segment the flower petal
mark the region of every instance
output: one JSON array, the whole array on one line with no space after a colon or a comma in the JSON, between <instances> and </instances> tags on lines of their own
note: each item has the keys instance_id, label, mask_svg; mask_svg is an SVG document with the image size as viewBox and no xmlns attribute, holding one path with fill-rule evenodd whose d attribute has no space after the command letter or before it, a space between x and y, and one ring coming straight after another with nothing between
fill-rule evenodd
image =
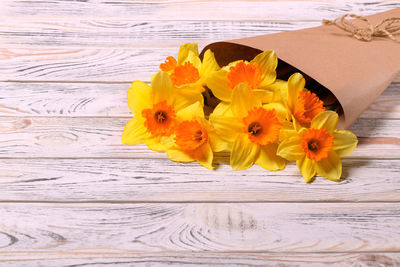
<instances>
[{"instance_id":1,"label":"flower petal","mask_svg":"<svg viewBox=\"0 0 400 267\"><path fill-rule=\"evenodd\" d=\"M340 159L336 152L331 150L328 154L328 157L318 162L316 162L316 169L318 174L330 180L335 181L339 181L342 173L342 164Z\"/></svg>"},{"instance_id":2,"label":"flower petal","mask_svg":"<svg viewBox=\"0 0 400 267\"><path fill-rule=\"evenodd\" d=\"M131 112L135 115L140 114L143 109L151 108L152 104L151 99L151 87L147 84L141 81L134 81L129 89L128 88L127 95L128 105L130 109Z\"/></svg>"},{"instance_id":3,"label":"flower petal","mask_svg":"<svg viewBox=\"0 0 400 267\"><path fill-rule=\"evenodd\" d=\"M132 145L143 143L145 139L149 138L149 133L148 133L146 128L144 125L144 118L138 115L138 116L133 117L126 125L121 136L121 141L123 144Z\"/></svg>"},{"instance_id":4,"label":"flower petal","mask_svg":"<svg viewBox=\"0 0 400 267\"><path fill-rule=\"evenodd\" d=\"M200 147L198 153L196 153L196 159L202 166L207 168L210 169L214 169L213 165L212 167L213 157L213 153L209 143L206 143Z\"/></svg>"},{"instance_id":5,"label":"flower petal","mask_svg":"<svg viewBox=\"0 0 400 267\"><path fill-rule=\"evenodd\" d=\"M220 67L216 61L214 54L209 48L205 53L203 59L200 72L200 76L202 77L206 77L213 73L214 72L220 69Z\"/></svg>"},{"instance_id":6,"label":"flower petal","mask_svg":"<svg viewBox=\"0 0 400 267\"><path fill-rule=\"evenodd\" d=\"M285 121L285 120L287 116L287 110L283 104L282 103L274 102L272 103L270 103L263 105L263 108L267 110L275 110L275 112L278 118L281 122Z\"/></svg>"},{"instance_id":7,"label":"flower petal","mask_svg":"<svg viewBox=\"0 0 400 267\"><path fill-rule=\"evenodd\" d=\"M231 117L212 115L214 114L210 115L210 121L216 132L222 139L229 142L233 142L236 138L239 133L243 132L243 128L244 126L242 121L237 119L238 118Z\"/></svg>"},{"instance_id":8,"label":"flower petal","mask_svg":"<svg viewBox=\"0 0 400 267\"><path fill-rule=\"evenodd\" d=\"M215 131L210 131L206 134L208 134L209 141L212 151L217 152L219 152L229 150L229 149L231 145L227 142L222 139L219 135L217 135Z\"/></svg>"},{"instance_id":9,"label":"flower petal","mask_svg":"<svg viewBox=\"0 0 400 267\"><path fill-rule=\"evenodd\" d=\"M278 140L282 141L294 137L292 136L296 136L298 134L292 122L284 121L281 130L280 135L280 139Z\"/></svg>"},{"instance_id":10,"label":"flower petal","mask_svg":"<svg viewBox=\"0 0 400 267\"><path fill-rule=\"evenodd\" d=\"M189 51L188 54L188 55L184 61L184 63L186 62L190 62L200 73L202 63L201 62L200 57L199 59L198 52L196 55L193 51Z\"/></svg>"},{"instance_id":11,"label":"flower petal","mask_svg":"<svg viewBox=\"0 0 400 267\"><path fill-rule=\"evenodd\" d=\"M291 75L288 81L288 89L287 93L288 99L288 106L292 111L298 98L299 92L303 90L305 85L305 80L301 74L299 73L293 73L295 74Z\"/></svg>"},{"instance_id":12,"label":"flower petal","mask_svg":"<svg viewBox=\"0 0 400 267\"><path fill-rule=\"evenodd\" d=\"M301 136L297 135L294 136L288 139L283 140L280 144L277 151L277 155L278 155L286 159L291 161L294 160L298 160L304 157L305 153L302 148L301 145L301 140L302 142Z\"/></svg>"},{"instance_id":13,"label":"flower petal","mask_svg":"<svg viewBox=\"0 0 400 267\"><path fill-rule=\"evenodd\" d=\"M153 96L152 103L158 103L162 101L166 100L169 105L173 104L172 103L172 97L174 93L173 85L169 76L166 72L161 71L156 74L153 77L151 84Z\"/></svg>"},{"instance_id":14,"label":"flower petal","mask_svg":"<svg viewBox=\"0 0 400 267\"><path fill-rule=\"evenodd\" d=\"M195 102L195 103L186 107L182 109L177 112L177 117L182 120L193 120L193 118L198 117L204 118L204 113L203 108L200 102Z\"/></svg>"},{"instance_id":15,"label":"flower petal","mask_svg":"<svg viewBox=\"0 0 400 267\"><path fill-rule=\"evenodd\" d=\"M271 84L275 81L276 77L276 69L278 62L276 54L273 50L267 50L257 55L251 62L257 64L262 70L263 75L263 80L260 86L262 87Z\"/></svg>"},{"instance_id":16,"label":"flower petal","mask_svg":"<svg viewBox=\"0 0 400 267\"><path fill-rule=\"evenodd\" d=\"M233 145L230 157L230 163L231 167L235 170L243 170L248 168L253 165L260 151L260 147L250 141L247 135L243 133L238 135L233 144Z\"/></svg>"},{"instance_id":17,"label":"flower petal","mask_svg":"<svg viewBox=\"0 0 400 267\"><path fill-rule=\"evenodd\" d=\"M326 130L331 133L335 130L338 122L338 115L336 112L332 111L325 111L318 114L312 119L311 124L311 128L317 129L321 129L322 128Z\"/></svg>"},{"instance_id":18,"label":"flower petal","mask_svg":"<svg viewBox=\"0 0 400 267\"><path fill-rule=\"evenodd\" d=\"M233 114L231 109L230 108L230 103L228 102L220 102L215 108L212 113L213 115L222 116L228 116L233 117Z\"/></svg>"},{"instance_id":19,"label":"flower petal","mask_svg":"<svg viewBox=\"0 0 400 267\"><path fill-rule=\"evenodd\" d=\"M261 106L261 100L258 98L256 96L249 88L247 84L248 83L239 83L233 90L231 104L231 108L234 115L235 116L240 118L246 116L249 110L253 109L252 108Z\"/></svg>"},{"instance_id":20,"label":"flower petal","mask_svg":"<svg viewBox=\"0 0 400 267\"><path fill-rule=\"evenodd\" d=\"M167 155L170 160L177 162L181 162L185 163L188 162L192 162L196 160L194 159L189 155L180 150L176 149L170 149L167 151Z\"/></svg>"},{"instance_id":21,"label":"flower petal","mask_svg":"<svg viewBox=\"0 0 400 267\"><path fill-rule=\"evenodd\" d=\"M180 65L185 61L189 54L189 51L193 52L194 54L198 56L198 44L196 43L186 43L182 45L181 44L178 54L178 65Z\"/></svg>"},{"instance_id":22,"label":"flower petal","mask_svg":"<svg viewBox=\"0 0 400 267\"><path fill-rule=\"evenodd\" d=\"M286 160L276 154L277 152L278 144L275 143L264 146L261 146L259 155L256 161L256 165L257 164L263 168L269 170L273 171L280 170L284 169L286 165Z\"/></svg>"},{"instance_id":23,"label":"flower petal","mask_svg":"<svg viewBox=\"0 0 400 267\"><path fill-rule=\"evenodd\" d=\"M154 136L145 140L145 142L144 142L148 148L154 151L159 152L164 152L171 148L174 144L174 140L172 137L160 136Z\"/></svg>"},{"instance_id":24,"label":"flower petal","mask_svg":"<svg viewBox=\"0 0 400 267\"><path fill-rule=\"evenodd\" d=\"M299 169L302 174L303 178L306 181L304 182L310 183L313 179L315 176L317 172L316 170L316 166L315 162L308 158L309 157L304 156L304 157L296 161L296 165L297 165Z\"/></svg>"},{"instance_id":25,"label":"flower petal","mask_svg":"<svg viewBox=\"0 0 400 267\"><path fill-rule=\"evenodd\" d=\"M335 130L333 134L334 136L333 143L334 141L333 150L334 150L340 158L345 157L349 155L353 152L356 147L358 142L357 137L356 135L351 132L347 130L337 130L339 129Z\"/></svg>"},{"instance_id":26,"label":"flower petal","mask_svg":"<svg viewBox=\"0 0 400 267\"><path fill-rule=\"evenodd\" d=\"M227 78L227 71L222 69L212 74L206 81L207 86L217 98L221 99L219 100L230 102L231 100L232 89L228 87Z\"/></svg>"},{"instance_id":27,"label":"flower petal","mask_svg":"<svg viewBox=\"0 0 400 267\"><path fill-rule=\"evenodd\" d=\"M178 89L180 90L175 91L174 100L173 98L173 103L175 110L176 111L180 111L179 110L195 103L198 102L203 106L203 102L204 100L202 94L197 91L193 90L182 90Z\"/></svg>"}]
</instances>

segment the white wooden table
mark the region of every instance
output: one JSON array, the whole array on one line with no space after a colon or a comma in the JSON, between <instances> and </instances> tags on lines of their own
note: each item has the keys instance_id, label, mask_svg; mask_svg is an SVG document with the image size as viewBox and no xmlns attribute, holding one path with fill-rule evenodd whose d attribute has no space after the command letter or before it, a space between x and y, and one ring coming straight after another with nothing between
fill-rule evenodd
<instances>
[{"instance_id":1,"label":"white wooden table","mask_svg":"<svg viewBox=\"0 0 400 267\"><path fill-rule=\"evenodd\" d=\"M196 163L181 164L168 161L165 155L148 150L144 145L128 146L120 144L120 136L124 126L131 116L126 101L126 91L133 80L147 81L167 55L176 56L180 43L198 41L201 48L210 42L303 28L320 25L322 18L333 19L347 12L365 15L400 7L400 1L276 1L121 1L2 0L0 7L0 265L37 266L88 266L119 265L157 266L162 265L214 266L224 264L236 266L292 265L317 266L332 264L338 266L400 266L400 76L357 121L351 128L359 137L360 144L351 156L343 160L345 181L335 183L319 177L310 185L304 183L295 165L290 163L282 172L268 172L256 166L244 171L231 171L227 157L217 158L220 166L215 172L204 169Z\"/></svg>"}]
</instances>

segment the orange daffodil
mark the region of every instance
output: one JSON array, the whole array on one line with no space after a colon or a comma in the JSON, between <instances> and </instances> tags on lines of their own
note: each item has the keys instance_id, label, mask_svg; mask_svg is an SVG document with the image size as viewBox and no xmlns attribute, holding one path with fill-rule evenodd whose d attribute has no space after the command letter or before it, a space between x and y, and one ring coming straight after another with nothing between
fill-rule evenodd
<instances>
[{"instance_id":1,"label":"orange daffodil","mask_svg":"<svg viewBox=\"0 0 400 267\"><path fill-rule=\"evenodd\" d=\"M249 62L240 60L220 68L210 50L206 51L201 61L196 43L188 43L180 47L177 60L171 56L160 64L161 71L153 75L151 85L138 81L133 82L128 92L128 105L134 116L126 125L121 138L123 144L136 144L145 143L150 149L166 153L169 159L179 162L189 162L196 161L206 168L213 169L214 152L230 151L230 164L234 170L244 170L255 164L272 171L284 169L287 161L295 161L306 182L311 182L316 173L333 181L339 181L342 173L341 158L351 154L357 144L357 137L349 131L336 129L338 115L332 111L325 111L323 103L315 94L305 89L305 80L301 74L295 73L286 81L276 80L277 55L271 50L262 52ZM207 119L204 114L204 98L209 97L209 91L202 94L208 86L213 95L221 101L216 107L206 106L214 110Z\"/></svg>"},{"instance_id":2,"label":"orange daffodil","mask_svg":"<svg viewBox=\"0 0 400 267\"><path fill-rule=\"evenodd\" d=\"M247 83L240 83L235 88L232 94L229 110L222 113L215 112L210 115L210 120L216 131L222 139L231 144L231 150L230 163L233 169L238 170L246 169L250 167L255 163L264 168L270 170L279 170L284 168L287 161L276 154L282 122L280 120L279 115L275 109L273 104L267 104L263 106L260 99L252 92Z\"/></svg>"},{"instance_id":3,"label":"orange daffodil","mask_svg":"<svg viewBox=\"0 0 400 267\"><path fill-rule=\"evenodd\" d=\"M315 116L311 122L310 128L303 128L298 132L292 132L293 134L280 143L277 154L288 160L295 160L297 165L301 172L305 181L308 182L312 181L313 177L317 174L334 181L340 180L342 170L342 166L340 158L351 154L357 145L357 137L349 131L336 129L338 118L337 112L329 111L324 111Z\"/></svg>"},{"instance_id":4,"label":"orange daffodil","mask_svg":"<svg viewBox=\"0 0 400 267\"><path fill-rule=\"evenodd\" d=\"M166 58L165 62L160 64L160 69L166 72L170 75L173 85L180 89L180 92L185 93L185 91L193 91L201 93L205 90L206 81L211 74L220 69L219 65L217 63L211 50L207 50L204 55L203 61L200 60L199 56L197 43L188 43L181 46L178 53L178 57L177 61L174 57L170 56Z\"/></svg>"},{"instance_id":5,"label":"orange daffodil","mask_svg":"<svg viewBox=\"0 0 400 267\"><path fill-rule=\"evenodd\" d=\"M209 76L207 80L207 85L216 97L225 102L231 102L233 92L236 86L242 83L246 83L250 90L254 91L263 102L270 102L273 97L276 88L273 85L276 79L277 56L273 50L269 50L261 53L249 62L241 60L232 63Z\"/></svg>"},{"instance_id":6,"label":"orange daffodil","mask_svg":"<svg viewBox=\"0 0 400 267\"><path fill-rule=\"evenodd\" d=\"M145 143L151 149L157 151L166 151L169 146L173 143L173 135L176 127L179 121L179 112L186 107L202 100L194 94L191 98L181 96L175 93L176 89L173 85L167 73L160 72L153 76L151 87L144 82L138 81L133 82L127 93L128 105L134 116L126 125L121 137L122 143L131 145Z\"/></svg>"}]
</instances>

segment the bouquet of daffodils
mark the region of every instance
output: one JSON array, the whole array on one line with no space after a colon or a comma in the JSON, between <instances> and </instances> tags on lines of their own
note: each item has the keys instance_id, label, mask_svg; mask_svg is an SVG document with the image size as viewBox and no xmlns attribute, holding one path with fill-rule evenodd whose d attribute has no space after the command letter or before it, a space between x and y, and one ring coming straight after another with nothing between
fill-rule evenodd
<instances>
[{"instance_id":1,"label":"bouquet of daffodils","mask_svg":"<svg viewBox=\"0 0 400 267\"><path fill-rule=\"evenodd\" d=\"M305 80L299 72L290 76L287 82L276 78L277 57L274 51L268 50L257 55L250 62L239 60L222 67L218 65L212 52L208 49L201 60L199 56L197 43L187 43L180 47L177 59L171 56L167 57L164 63L160 64L160 71L151 77L151 86L141 81L134 81L127 94L129 108L134 116L127 124L122 134L122 143L132 145L143 143L151 150L166 153L169 159L179 162L189 162L196 161L206 168L213 169L214 152L230 151L230 166L236 170L246 169L256 164L270 171L281 170L285 168L287 161L295 161L306 182L311 182L316 174L334 181L339 181L342 173L341 158L351 154L357 145L357 137L349 131L336 129L338 115L335 111L326 110L323 103L316 95L305 88Z\"/></svg>"}]
</instances>

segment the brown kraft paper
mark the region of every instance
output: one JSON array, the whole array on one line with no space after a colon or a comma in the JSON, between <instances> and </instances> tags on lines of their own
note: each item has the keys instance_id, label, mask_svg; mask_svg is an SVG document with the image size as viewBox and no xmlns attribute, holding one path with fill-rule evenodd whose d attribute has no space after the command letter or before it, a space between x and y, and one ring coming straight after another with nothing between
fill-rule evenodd
<instances>
[{"instance_id":1,"label":"brown kraft paper","mask_svg":"<svg viewBox=\"0 0 400 267\"><path fill-rule=\"evenodd\" d=\"M277 71L277 78L287 79L288 69L292 68L306 75L306 88L316 92L325 101L338 100L340 106L336 109L340 115L338 128L348 128L360 115L390 84L400 72L400 43L384 37L374 37L372 41L368 42L358 40L346 32L333 25L325 25L317 27L280 33L263 35L253 37L222 42L213 43L205 47L201 54L210 48L214 53L217 61L221 66L239 59L250 60L261 51L272 49L277 53L279 60ZM374 26L386 18L400 17L400 8L366 17Z\"/></svg>"}]
</instances>

